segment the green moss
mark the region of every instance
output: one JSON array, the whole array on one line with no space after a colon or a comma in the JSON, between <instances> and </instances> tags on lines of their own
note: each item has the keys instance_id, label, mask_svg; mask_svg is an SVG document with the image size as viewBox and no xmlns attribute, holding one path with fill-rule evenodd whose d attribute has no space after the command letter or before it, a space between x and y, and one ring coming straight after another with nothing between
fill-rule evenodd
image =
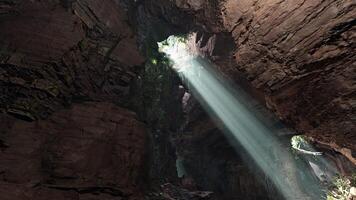
<instances>
[{"instance_id":1,"label":"green moss","mask_svg":"<svg viewBox=\"0 0 356 200\"><path fill-rule=\"evenodd\" d=\"M302 135L296 135L298 136L293 136L291 140L291 144L293 148L301 149L302 148L306 146L307 144L308 146L308 143L306 137Z\"/></svg>"},{"instance_id":2,"label":"green moss","mask_svg":"<svg viewBox=\"0 0 356 200\"><path fill-rule=\"evenodd\" d=\"M354 173L354 174L348 177L344 176L339 176L335 177L333 181L329 187L327 193L327 200L348 200L348 197L350 193L350 188L356 186L356 173Z\"/></svg>"},{"instance_id":3,"label":"green moss","mask_svg":"<svg viewBox=\"0 0 356 200\"><path fill-rule=\"evenodd\" d=\"M310 155L316 156L320 156L324 153L320 152L317 152L309 142L307 137L306 137L302 135L297 135L299 136L294 136L291 138L291 142L292 148L295 153L309 154Z\"/></svg>"}]
</instances>

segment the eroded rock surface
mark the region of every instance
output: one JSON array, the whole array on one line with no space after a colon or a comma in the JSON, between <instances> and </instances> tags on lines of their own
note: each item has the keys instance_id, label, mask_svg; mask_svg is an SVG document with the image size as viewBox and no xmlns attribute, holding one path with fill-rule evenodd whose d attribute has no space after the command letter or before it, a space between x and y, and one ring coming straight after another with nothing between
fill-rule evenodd
<instances>
[{"instance_id":1,"label":"eroded rock surface","mask_svg":"<svg viewBox=\"0 0 356 200\"><path fill-rule=\"evenodd\" d=\"M350 0L346 1L282 0L252 0L191 1L187 0L155 1L138 1L132 6L137 8L137 13L147 12L155 16L159 16L165 23L174 24L181 31L197 31L199 37L203 38L199 45L206 56L215 63L219 70L255 95L261 102L266 105L287 125L295 129L297 134L306 134L315 138L315 140L342 154L355 163L356 138L355 133L355 52L355 1ZM265 193L257 181L247 176L239 176L239 174L247 172L246 167L233 158L237 155L226 156L234 151L230 148L222 150L223 142L222 136L208 118L204 116L197 119L188 119L187 125L183 129L183 134L176 137L182 139L177 147L191 169L196 171L192 173L195 179L206 189L214 188L214 191L221 186L226 193L233 184L235 190L225 196L226 200L238 196L239 191L257 195ZM225 186L218 180L228 175L230 183ZM180 12L185 13L186 18L176 19ZM245 183L251 183L247 191L243 188ZM230 172L221 172L228 169L233 166ZM146 30L138 33L145 36ZM166 36L176 33L165 32ZM243 184L239 185L239 180L243 180ZM219 171L218 175L210 172ZM212 160L220 163L215 165Z\"/></svg>"},{"instance_id":2,"label":"eroded rock surface","mask_svg":"<svg viewBox=\"0 0 356 200\"><path fill-rule=\"evenodd\" d=\"M26 122L4 115L0 115L0 139L1 145L0 158L0 186L1 198L5 200L40 199L123 199L141 199L142 191L142 184L146 137L144 124L136 120L136 115L132 112L109 103L100 103L88 102L83 104L76 104L70 109L57 112L48 119L35 122Z\"/></svg>"},{"instance_id":3,"label":"eroded rock surface","mask_svg":"<svg viewBox=\"0 0 356 200\"><path fill-rule=\"evenodd\" d=\"M152 177L161 181L166 178L176 182L174 167L175 153L171 141L173 133L181 131L184 135L177 135L177 153L183 156L198 186L213 191L220 198L242 197L256 199L268 196L260 182L252 177L247 167L236 155L217 128L206 115L195 117L190 116L201 112L200 106L192 105L197 110L186 113L189 117L180 131L181 114L179 106L178 81L166 65L150 63L146 65L143 77L138 78L139 71L144 60L138 50L138 46L150 60L155 50L152 44L163 40L171 34L184 33L192 30L199 32L198 36L203 38L200 44L203 52L215 63L217 68L239 84L242 76L250 82L258 97L285 122L301 133L314 137L316 141L346 155L351 161L355 159L355 24L356 2L352 0L337 1L331 0L224 0L213 1L191 0L104 0L62 0L40 1L0 0L0 112L5 113L0 116L0 191L4 199L114 199L141 198L137 180L142 166L143 148L145 141L142 126L130 112L108 103L95 103L75 104L71 110L62 110L75 102L82 103L87 101L108 102L124 105L130 99L131 81L137 79L146 88L137 100L145 107L141 113L152 129L150 151L159 153L153 160ZM119 5L130 11L128 16ZM25 122L18 119L23 119L36 122Z\"/></svg>"},{"instance_id":4,"label":"eroded rock surface","mask_svg":"<svg viewBox=\"0 0 356 200\"><path fill-rule=\"evenodd\" d=\"M352 0L343 1L285 0L273 0L269 1L255 0L228 0L211 2L207 1L198 6L206 9L200 9L189 1L172 1L179 7L189 13L193 13L197 24L203 24L208 34L218 34L225 32L234 40L235 48L227 54L223 61L215 57L215 62L221 71L234 79L235 75L242 74L256 88L260 89L264 94L267 106L275 112L285 122L295 127L298 132L312 136L318 140L339 147L335 150L346 148L356 151L355 122L355 79L356 59L355 54L356 28L356 2ZM212 59L221 52L224 48L212 48L213 50ZM222 43L216 42L216 47Z\"/></svg>"},{"instance_id":5,"label":"eroded rock surface","mask_svg":"<svg viewBox=\"0 0 356 200\"><path fill-rule=\"evenodd\" d=\"M54 111L69 104L74 100L88 99L124 103L129 93L131 80L137 76L138 68L145 61L138 51L135 36L128 24L126 14L114 0L104 1L84 0L80 1L0 1L1 14L0 19L0 26L1 30L0 37L0 89L1 93L0 102L0 111L30 120L45 118Z\"/></svg>"},{"instance_id":6,"label":"eroded rock surface","mask_svg":"<svg viewBox=\"0 0 356 200\"><path fill-rule=\"evenodd\" d=\"M75 1L71 0L29 1L6 0L0 2L0 114L0 186L1 200L31 199L142 199L142 187L146 140L145 127L132 112L116 105L127 105L131 80L136 78L140 67L144 61L138 50L135 35L128 23L127 13L113 0L104 1L88 0Z\"/></svg>"}]
</instances>

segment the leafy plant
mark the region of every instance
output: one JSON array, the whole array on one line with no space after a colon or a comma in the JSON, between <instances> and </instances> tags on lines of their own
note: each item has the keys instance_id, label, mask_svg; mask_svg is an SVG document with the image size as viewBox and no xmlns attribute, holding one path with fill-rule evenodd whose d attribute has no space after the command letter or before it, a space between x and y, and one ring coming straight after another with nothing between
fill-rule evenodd
<instances>
[{"instance_id":1,"label":"leafy plant","mask_svg":"<svg viewBox=\"0 0 356 200\"><path fill-rule=\"evenodd\" d=\"M291 140L291 144L293 148L295 148L300 149L304 147L307 142L307 139L306 141L305 136L301 135L296 135L298 136L293 136Z\"/></svg>"},{"instance_id":2,"label":"leafy plant","mask_svg":"<svg viewBox=\"0 0 356 200\"><path fill-rule=\"evenodd\" d=\"M293 136L291 139L291 143L293 150L294 150L301 153L306 154L312 155L314 156L318 156L322 155L322 152L318 152L313 149L312 145L310 145L310 144L306 137L302 135L296 135L298 136Z\"/></svg>"},{"instance_id":3,"label":"leafy plant","mask_svg":"<svg viewBox=\"0 0 356 200\"><path fill-rule=\"evenodd\" d=\"M351 187L355 186L356 178L356 174L354 174L349 177L343 176L339 176L335 177L333 181L329 187L327 193L327 200L348 200L348 196L350 195L350 191Z\"/></svg>"}]
</instances>

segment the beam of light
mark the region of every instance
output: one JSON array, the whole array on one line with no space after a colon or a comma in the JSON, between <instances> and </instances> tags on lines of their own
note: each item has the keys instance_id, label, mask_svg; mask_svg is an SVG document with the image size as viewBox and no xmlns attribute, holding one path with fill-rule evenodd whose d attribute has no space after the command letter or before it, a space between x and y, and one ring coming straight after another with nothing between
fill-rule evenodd
<instances>
[{"instance_id":1,"label":"beam of light","mask_svg":"<svg viewBox=\"0 0 356 200\"><path fill-rule=\"evenodd\" d=\"M172 66L189 87L193 94L213 118L217 118L224 126L224 133L231 143L239 143L253 160L254 164L258 166L274 185L275 187L284 198L293 200L320 199L323 193L319 183L315 177L310 173L310 169L304 165L297 164L293 154L288 150L291 149L282 144L275 135L277 130L265 125L266 121L256 115L257 110L252 109L248 105L252 99L245 94L242 90L234 90L213 68L207 60L191 52L191 49L181 37L170 36L167 40L158 44L160 52L165 53L168 58L173 62Z\"/></svg>"}]
</instances>

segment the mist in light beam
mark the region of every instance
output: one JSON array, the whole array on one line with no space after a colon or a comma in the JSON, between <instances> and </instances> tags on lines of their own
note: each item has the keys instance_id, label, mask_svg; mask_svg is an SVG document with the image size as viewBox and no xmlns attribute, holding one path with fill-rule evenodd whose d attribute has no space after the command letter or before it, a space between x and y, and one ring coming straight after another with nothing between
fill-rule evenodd
<instances>
[{"instance_id":1,"label":"mist in light beam","mask_svg":"<svg viewBox=\"0 0 356 200\"><path fill-rule=\"evenodd\" d=\"M260 117L256 117L256 111L247 106L252 99L242 91L233 89L213 68L211 63L198 55L192 46L187 45L186 39L173 36L170 36L167 40L158 44L160 52L164 53L172 62L173 67L181 77L193 94L204 107L212 117L219 119L223 124L226 136L233 144L237 142L243 147L256 166L258 166L274 185L281 195L286 199L300 200L315 199L321 199L322 189L314 176L307 172L311 170L302 165L298 164L293 155L285 145L280 142L276 136L277 131L266 125L265 121Z\"/></svg>"}]
</instances>

